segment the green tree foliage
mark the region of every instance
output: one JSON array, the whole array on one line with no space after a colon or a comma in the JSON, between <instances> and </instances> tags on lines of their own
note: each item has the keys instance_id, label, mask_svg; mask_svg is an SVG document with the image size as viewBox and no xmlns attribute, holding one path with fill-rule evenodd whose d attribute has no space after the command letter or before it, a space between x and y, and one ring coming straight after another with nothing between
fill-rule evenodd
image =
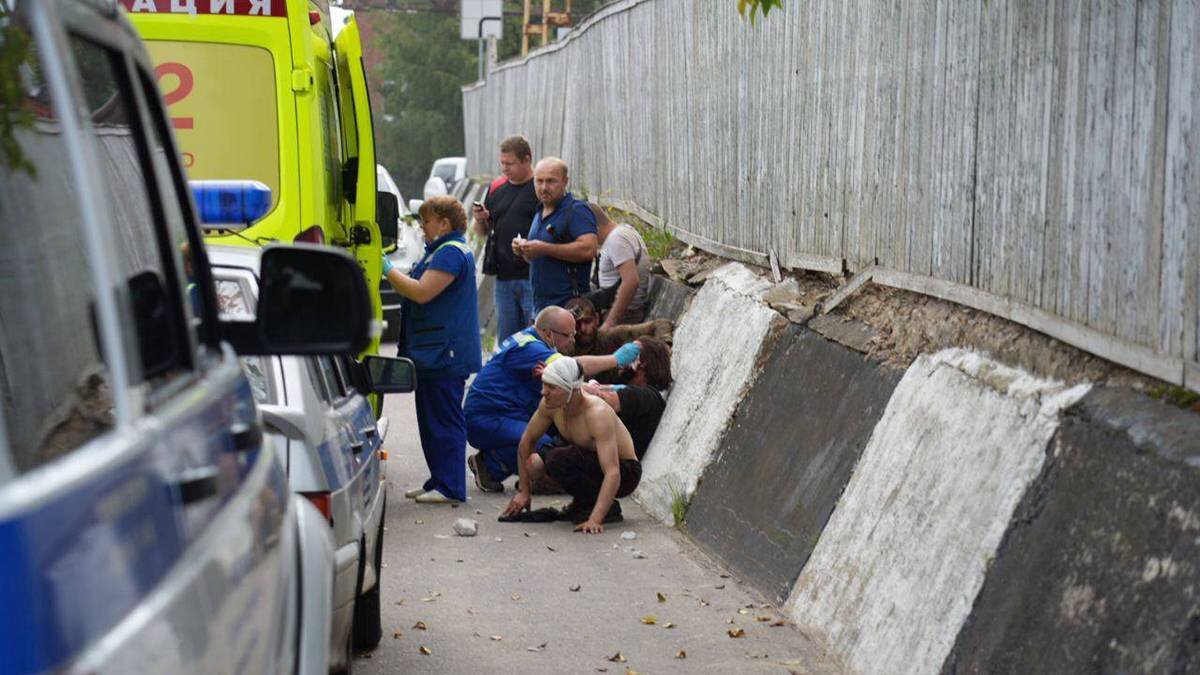
<instances>
[{"instance_id":1,"label":"green tree foliage","mask_svg":"<svg viewBox=\"0 0 1200 675\"><path fill-rule=\"evenodd\" d=\"M419 198L433 161L438 157L463 155L464 149L463 122L461 86L477 78L476 43L459 39L459 19L454 16L424 13L402 14L377 14L372 17L378 31L374 39L384 58L371 78L382 99L381 113L374 118L378 161L386 166L406 198Z\"/></svg>"},{"instance_id":2,"label":"green tree foliage","mask_svg":"<svg viewBox=\"0 0 1200 675\"><path fill-rule=\"evenodd\" d=\"M759 12L765 17L771 9L776 8L782 9L783 5L783 0L738 0L737 8L739 13L744 17L748 17L753 24Z\"/></svg>"}]
</instances>

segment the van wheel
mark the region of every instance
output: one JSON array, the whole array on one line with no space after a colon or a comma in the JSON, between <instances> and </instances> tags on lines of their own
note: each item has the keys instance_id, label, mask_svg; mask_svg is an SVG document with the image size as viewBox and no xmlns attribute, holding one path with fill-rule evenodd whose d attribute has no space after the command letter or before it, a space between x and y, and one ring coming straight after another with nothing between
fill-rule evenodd
<instances>
[{"instance_id":1,"label":"van wheel","mask_svg":"<svg viewBox=\"0 0 1200 675\"><path fill-rule=\"evenodd\" d=\"M374 562L376 570L376 582L373 588L357 598L354 611L353 634L354 647L360 651L374 649L380 642L382 635L381 607L382 564L384 537L384 526L386 511L386 502L381 510L379 528L374 555Z\"/></svg>"}]
</instances>

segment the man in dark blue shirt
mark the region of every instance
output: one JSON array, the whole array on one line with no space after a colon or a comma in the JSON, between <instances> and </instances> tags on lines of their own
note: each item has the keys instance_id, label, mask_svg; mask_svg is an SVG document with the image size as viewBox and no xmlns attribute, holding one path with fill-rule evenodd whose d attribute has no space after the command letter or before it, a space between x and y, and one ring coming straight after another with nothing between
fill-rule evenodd
<instances>
[{"instance_id":1,"label":"man in dark blue shirt","mask_svg":"<svg viewBox=\"0 0 1200 675\"><path fill-rule=\"evenodd\" d=\"M589 292L590 267L598 248L597 227L595 217L585 202L575 199L566 189L569 181L567 164L558 158L548 157L538 162L534 170L535 189L542 206L533 219L528 239L514 238L512 244L513 251L529 262L535 313L550 305L563 306L570 298L584 295Z\"/></svg>"}]
</instances>

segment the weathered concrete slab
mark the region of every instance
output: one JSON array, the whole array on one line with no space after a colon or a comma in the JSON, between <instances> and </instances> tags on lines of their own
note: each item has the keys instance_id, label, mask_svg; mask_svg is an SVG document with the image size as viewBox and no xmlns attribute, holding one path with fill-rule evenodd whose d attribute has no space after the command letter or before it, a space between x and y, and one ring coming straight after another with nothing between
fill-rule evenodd
<instances>
[{"instance_id":1,"label":"weathered concrete slab","mask_svg":"<svg viewBox=\"0 0 1200 675\"><path fill-rule=\"evenodd\" d=\"M859 352L866 353L870 351L872 341L877 335L876 330L864 322L824 314L816 316L809 321L808 328L834 341Z\"/></svg>"},{"instance_id":2,"label":"weathered concrete slab","mask_svg":"<svg viewBox=\"0 0 1200 675\"><path fill-rule=\"evenodd\" d=\"M1174 409L1128 390L1096 389L1066 413L1039 480L1022 501L970 615L943 672L1200 672L1200 416Z\"/></svg>"},{"instance_id":3,"label":"weathered concrete slab","mask_svg":"<svg viewBox=\"0 0 1200 675\"><path fill-rule=\"evenodd\" d=\"M695 294L693 289L684 284L660 275L652 275L647 292L648 296L649 309L645 320L667 319L677 323L688 308Z\"/></svg>"},{"instance_id":4,"label":"weathered concrete slab","mask_svg":"<svg viewBox=\"0 0 1200 675\"><path fill-rule=\"evenodd\" d=\"M687 514L687 528L697 543L774 601L783 602L813 549L903 372L865 360L862 355L793 324L785 330L756 382L738 408L734 422L722 441L719 457L708 469Z\"/></svg>"},{"instance_id":5,"label":"weathered concrete slab","mask_svg":"<svg viewBox=\"0 0 1200 675\"><path fill-rule=\"evenodd\" d=\"M733 263L718 269L697 294L689 310L683 316L675 332L672 366L675 381L660 425L643 463L643 477L635 496L653 516L667 522L672 520L671 504L674 499L690 499L701 475L710 462L737 406L756 372L767 338L784 327L785 320L761 301L761 296L771 285L739 264Z\"/></svg>"},{"instance_id":6,"label":"weathered concrete slab","mask_svg":"<svg viewBox=\"0 0 1200 675\"><path fill-rule=\"evenodd\" d=\"M902 377L811 557L798 579L787 608L802 629L820 634L851 669L863 673L931 673L940 669L972 607L990 562L1028 485L1040 474L1047 444L1058 426L1058 411L1078 399L1087 387L1065 388L1060 384L1041 380L957 348L919 357Z\"/></svg>"}]
</instances>

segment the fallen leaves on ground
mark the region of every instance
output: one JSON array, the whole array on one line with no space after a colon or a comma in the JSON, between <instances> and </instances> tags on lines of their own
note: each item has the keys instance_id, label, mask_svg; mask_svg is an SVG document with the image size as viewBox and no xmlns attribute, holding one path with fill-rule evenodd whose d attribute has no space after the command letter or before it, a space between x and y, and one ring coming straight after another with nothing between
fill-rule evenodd
<instances>
[{"instance_id":1,"label":"fallen leaves on ground","mask_svg":"<svg viewBox=\"0 0 1200 675\"><path fill-rule=\"evenodd\" d=\"M735 628L727 631L728 636L731 638L739 638L744 637L745 633L744 629L740 628Z\"/></svg>"},{"instance_id":2,"label":"fallen leaves on ground","mask_svg":"<svg viewBox=\"0 0 1200 675\"><path fill-rule=\"evenodd\" d=\"M755 618L758 620L756 621L763 622L769 622L773 619L769 616L759 616Z\"/></svg>"},{"instance_id":3,"label":"fallen leaves on ground","mask_svg":"<svg viewBox=\"0 0 1200 675\"><path fill-rule=\"evenodd\" d=\"M423 645L419 647L419 653L427 656L432 654L432 650L427 647Z\"/></svg>"},{"instance_id":4,"label":"fallen leaves on ground","mask_svg":"<svg viewBox=\"0 0 1200 675\"><path fill-rule=\"evenodd\" d=\"M558 550L557 549L549 545L546 545L546 549L551 552L555 552Z\"/></svg>"},{"instance_id":5,"label":"fallen leaves on ground","mask_svg":"<svg viewBox=\"0 0 1200 675\"><path fill-rule=\"evenodd\" d=\"M527 647L527 651L534 652L540 652L545 650L549 642L544 642L539 645L535 647Z\"/></svg>"},{"instance_id":6,"label":"fallen leaves on ground","mask_svg":"<svg viewBox=\"0 0 1200 675\"><path fill-rule=\"evenodd\" d=\"M579 592L581 589L581 585L577 584L570 586L569 589L572 592Z\"/></svg>"},{"instance_id":7,"label":"fallen leaves on ground","mask_svg":"<svg viewBox=\"0 0 1200 675\"><path fill-rule=\"evenodd\" d=\"M646 615L641 618L641 623L648 625L655 625L657 622L657 617L654 615Z\"/></svg>"},{"instance_id":8,"label":"fallen leaves on ground","mask_svg":"<svg viewBox=\"0 0 1200 675\"><path fill-rule=\"evenodd\" d=\"M674 657L676 659L686 659L687 655L685 650L679 650Z\"/></svg>"},{"instance_id":9,"label":"fallen leaves on ground","mask_svg":"<svg viewBox=\"0 0 1200 675\"><path fill-rule=\"evenodd\" d=\"M394 631L394 639L399 639L403 637L403 634L401 630L398 629Z\"/></svg>"},{"instance_id":10,"label":"fallen leaves on ground","mask_svg":"<svg viewBox=\"0 0 1200 675\"><path fill-rule=\"evenodd\" d=\"M675 624L671 622L666 622L668 623L664 624L663 628L667 629L671 629L675 628Z\"/></svg>"},{"instance_id":11,"label":"fallen leaves on ground","mask_svg":"<svg viewBox=\"0 0 1200 675\"><path fill-rule=\"evenodd\" d=\"M489 638L493 641L500 641L503 639L501 635L493 635Z\"/></svg>"},{"instance_id":12,"label":"fallen leaves on ground","mask_svg":"<svg viewBox=\"0 0 1200 675\"><path fill-rule=\"evenodd\" d=\"M738 610L738 614L745 615L750 614L749 610L743 608Z\"/></svg>"},{"instance_id":13,"label":"fallen leaves on ground","mask_svg":"<svg viewBox=\"0 0 1200 675\"><path fill-rule=\"evenodd\" d=\"M427 625L422 621L417 621L412 627L413 629L420 630L427 630Z\"/></svg>"},{"instance_id":14,"label":"fallen leaves on ground","mask_svg":"<svg viewBox=\"0 0 1200 675\"><path fill-rule=\"evenodd\" d=\"M625 671L625 675L640 675L640 673L628 667L626 667Z\"/></svg>"},{"instance_id":15,"label":"fallen leaves on ground","mask_svg":"<svg viewBox=\"0 0 1200 675\"><path fill-rule=\"evenodd\" d=\"M710 605L710 603L705 600L701 599L700 601L699 599L699 606L702 607L706 607Z\"/></svg>"},{"instance_id":16,"label":"fallen leaves on ground","mask_svg":"<svg viewBox=\"0 0 1200 675\"><path fill-rule=\"evenodd\" d=\"M660 592L656 592L656 597L659 603L664 603L667 601L667 597L664 593Z\"/></svg>"},{"instance_id":17,"label":"fallen leaves on ground","mask_svg":"<svg viewBox=\"0 0 1200 675\"><path fill-rule=\"evenodd\" d=\"M521 596L518 594L514 593L510 596L512 600L512 601L516 602L521 600Z\"/></svg>"},{"instance_id":18,"label":"fallen leaves on ground","mask_svg":"<svg viewBox=\"0 0 1200 675\"><path fill-rule=\"evenodd\" d=\"M786 625L786 621L783 619L779 619L774 621L769 625L772 627L782 627Z\"/></svg>"},{"instance_id":19,"label":"fallen leaves on ground","mask_svg":"<svg viewBox=\"0 0 1200 675\"><path fill-rule=\"evenodd\" d=\"M726 585L723 583L715 586L713 587L717 590L722 590L726 588Z\"/></svg>"},{"instance_id":20,"label":"fallen leaves on ground","mask_svg":"<svg viewBox=\"0 0 1200 675\"><path fill-rule=\"evenodd\" d=\"M625 656L619 651L612 656L607 658L608 661L618 663L625 663L627 660Z\"/></svg>"}]
</instances>

